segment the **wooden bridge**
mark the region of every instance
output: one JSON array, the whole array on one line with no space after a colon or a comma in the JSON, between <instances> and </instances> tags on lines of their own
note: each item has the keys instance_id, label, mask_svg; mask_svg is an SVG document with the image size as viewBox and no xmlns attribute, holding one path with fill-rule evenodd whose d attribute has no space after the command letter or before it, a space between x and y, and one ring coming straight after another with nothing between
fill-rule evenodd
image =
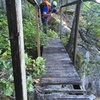
<instances>
[{"instance_id":1,"label":"wooden bridge","mask_svg":"<svg viewBox=\"0 0 100 100\"><path fill-rule=\"evenodd\" d=\"M86 95L86 91L82 89L81 82L81 80L77 72L74 67L74 66L67 53L64 47L59 38L55 38L57 39L50 39L46 41L50 44L48 46L44 46L43 51L43 56L46 60L46 64L45 62L46 68L46 74L42 75L41 79L40 80L40 84L39 89L43 92L39 94L38 92L37 96L37 100L89 100L88 96Z\"/></svg>"},{"instance_id":2,"label":"wooden bridge","mask_svg":"<svg viewBox=\"0 0 100 100\"><path fill-rule=\"evenodd\" d=\"M89 100L89 99L85 92L87 92L81 88L81 80L73 65L74 62L75 65L76 59L76 50L77 46L78 30L79 17L82 0L77 0L68 4L64 5L61 6L60 9L63 7L68 6L75 4L76 4L76 7L74 20L73 22L71 34L74 34L75 36L70 38L74 38L74 59L72 64L72 62L69 57L66 51L59 38L57 39L51 40L47 40L47 41L49 44L49 46L44 46L43 51L43 56L46 60L47 71L45 75L42 76L40 81L40 85L39 87L42 92L43 93L37 94L37 100ZM16 100L27 100L26 80L25 66L24 55L24 45L23 36L22 19L22 15L21 0L6 0L7 15L9 30L9 36L11 47L12 61L13 67L13 71L15 88L15 92ZM33 4L33 6L36 6L36 16L38 22L38 16L37 11L38 5L37 0L28 0L29 2ZM37 38L38 56L40 53L39 51L40 47L39 35L38 31L37 32ZM38 24L36 24L37 26L37 30L38 30ZM92 1L90 0L83 0L86 1Z\"/></svg>"}]
</instances>

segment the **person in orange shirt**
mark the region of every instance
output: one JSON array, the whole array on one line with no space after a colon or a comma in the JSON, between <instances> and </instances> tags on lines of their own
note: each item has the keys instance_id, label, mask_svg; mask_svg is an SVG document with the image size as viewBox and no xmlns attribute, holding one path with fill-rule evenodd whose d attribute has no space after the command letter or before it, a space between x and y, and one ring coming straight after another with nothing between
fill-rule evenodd
<instances>
[{"instance_id":1,"label":"person in orange shirt","mask_svg":"<svg viewBox=\"0 0 100 100\"><path fill-rule=\"evenodd\" d=\"M45 1L42 3L46 3L41 13L41 21L42 19L44 33L48 34L47 33L47 25L48 21L52 15L52 13L57 13L57 8L56 10L57 4L57 3L58 2L54 1L51 3L50 4L47 0L43 0Z\"/></svg>"}]
</instances>

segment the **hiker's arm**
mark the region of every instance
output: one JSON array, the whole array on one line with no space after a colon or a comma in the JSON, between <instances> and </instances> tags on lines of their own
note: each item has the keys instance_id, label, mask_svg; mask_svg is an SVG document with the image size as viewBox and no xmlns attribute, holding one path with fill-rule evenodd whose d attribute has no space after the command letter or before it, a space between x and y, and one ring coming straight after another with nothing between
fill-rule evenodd
<instances>
[{"instance_id":1,"label":"hiker's arm","mask_svg":"<svg viewBox=\"0 0 100 100\"><path fill-rule=\"evenodd\" d=\"M46 16L51 17L52 15L52 13L48 13L44 12L43 15L44 16Z\"/></svg>"},{"instance_id":2,"label":"hiker's arm","mask_svg":"<svg viewBox=\"0 0 100 100\"><path fill-rule=\"evenodd\" d=\"M59 14L60 14L60 10L58 10L55 8L53 8L52 13Z\"/></svg>"},{"instance_id":3,"label":"hiker's arm","mask_svg":"<svg viewBox=\"0 0 100 100\"><path fill-rule=\"evenodd\" d=\"M49 10L48 6L45 6L43 10L43 16L47 17L51 17L52 14L49 12Z\"/></svg>"}]
</instances>

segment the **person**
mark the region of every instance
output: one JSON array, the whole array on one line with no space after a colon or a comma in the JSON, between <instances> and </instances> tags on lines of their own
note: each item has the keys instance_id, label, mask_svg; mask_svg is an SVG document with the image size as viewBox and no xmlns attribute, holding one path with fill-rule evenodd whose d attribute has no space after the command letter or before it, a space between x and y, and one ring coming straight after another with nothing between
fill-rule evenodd
<instances>
[{"instance_id":1,"label":"person","mask_svg":"<svg viewBox=\"0 0 100 100\"><path fill-rule=\"evenodd\" d=\"M56 8L57 7L57 3L58 2L54 1L51 3L49 3L49 2L45 0L44 2L47 2L48 4L44 6L41 18L42 20L43 25L43 29L44 33L48 34L47 33L47 25L48 21L52 16L53 13L57 13L58 12Z\"/></svg>"}]
</instances>

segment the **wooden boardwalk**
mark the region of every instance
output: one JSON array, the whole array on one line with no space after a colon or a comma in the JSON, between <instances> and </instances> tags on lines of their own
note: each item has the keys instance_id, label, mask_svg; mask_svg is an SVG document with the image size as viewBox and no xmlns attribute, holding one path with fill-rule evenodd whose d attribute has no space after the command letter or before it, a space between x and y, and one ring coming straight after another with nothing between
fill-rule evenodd
<instances>
[{"instance_id":1,"label":"wooden boardwalk","mask_svg":"<svg viewBox=\"0 0 100 100\"><path fill-rule=\"evenodd\" d=\"M49 44L48 46L44 46L43 51L43 56L46 60L46 64L45 62L46 68L46 74L43 75L40 80L40 88L42 92L41 96L39 93L38 98L38 100L89 100L88 96L85 93L86 91L82 89L81 84L81 80L77 72L74 67L72 62L69 57L64 47L59 38L55 39L51 39L47 40L48 44Z\"/></svg>"}]
</instances>

